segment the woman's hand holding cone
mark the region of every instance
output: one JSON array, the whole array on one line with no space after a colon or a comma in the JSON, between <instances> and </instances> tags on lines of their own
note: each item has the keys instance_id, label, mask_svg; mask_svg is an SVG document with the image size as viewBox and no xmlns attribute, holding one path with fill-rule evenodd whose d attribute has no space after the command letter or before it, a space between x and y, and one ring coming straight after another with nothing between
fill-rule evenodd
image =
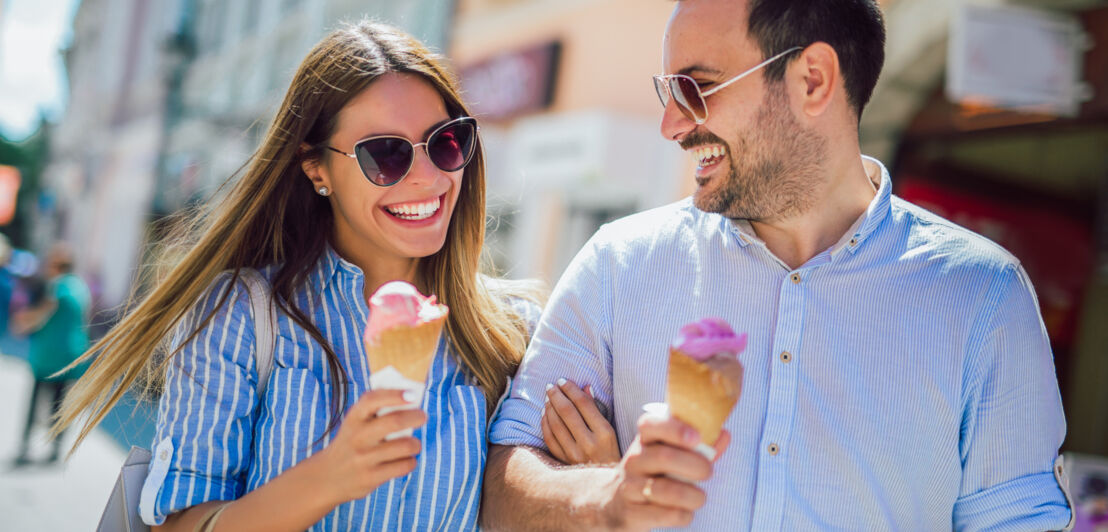
<instances>
[{"instance_id":1,"label":"woman's hand holding cone","mask_svg":"<svg viewBox=\"0 0 1108 532\"><path fill-rule=\"evenodd\" d=\"M349 409L333 440L321 451L306 462L314 465L323 488L331 492L335 505L352 500L363 498L390 479L405 475L414 470L417 456L421 450L421 442L411 436L385 441L387 435L401 430L418 428L427 422L427 414L420 409L401 410L377 417L378 411L385 407L403 405L417 399L406 398L401 390L384 390L368 391Z\"/></svg>"}]
</instances>

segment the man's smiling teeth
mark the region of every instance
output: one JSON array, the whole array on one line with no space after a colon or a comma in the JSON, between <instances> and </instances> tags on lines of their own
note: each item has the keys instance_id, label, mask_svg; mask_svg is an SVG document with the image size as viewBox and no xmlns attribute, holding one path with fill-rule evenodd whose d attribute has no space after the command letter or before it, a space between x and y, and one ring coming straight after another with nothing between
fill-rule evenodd
<instances>
[{"instance_id":1,"label":"man's smiling teeth","mask_svg":"<svg viewBox=\"0 0 1108 532\"><path fill-rule=\"evenodd\" d=\"M440 206L440 199L437 197L429 201L420 203L397 204L386 206L386 210L395 216L405 220L420 220L428 218L435 214L438 210Z\"/></svg>"},{"instance_id":2,"label":"man's smiling teeth","mask_svg":"<svg viewBox=\"0 0 1108 532\"><path fill-rule=\"evenodd\" d=\"M696 148L691 150L698 163L699 166L703 168L719 162L719 161L726 153L726 147L719 145L707 146Z\"/></svg>"}]
</instances>

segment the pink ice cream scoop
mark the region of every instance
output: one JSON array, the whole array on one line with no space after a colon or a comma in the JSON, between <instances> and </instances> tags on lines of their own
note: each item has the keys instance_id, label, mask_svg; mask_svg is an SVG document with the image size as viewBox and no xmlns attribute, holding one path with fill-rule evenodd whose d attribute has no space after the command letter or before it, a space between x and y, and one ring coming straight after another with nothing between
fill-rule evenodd
<instances>
[{"instance_id":1,"label":"pink ice cream scoop","mask_svg":"<svg viewBox=\"0 0 1108 532\"><path fill-rule=\"evenodd\" d=\"M723 319L708 317L688 324L681 328L672 346L688 356L698 361L704 361L716 355L724 354L735 357L744 350L747 344L747 334L737 335Z\"/></svg>"},{"instance_id":2,"label":"pink ice cream scoop","mask_svg":"<svg viewBox=\"0 0 1108 532\"><path fill-rule=\"evenodd\" d=\"M369 299L369 318L366 326L364 339L367 345L376 345L383 331L399 327L414 327L440 318L447 313L445 307L437 303L435 296L425 297L412 285L403 281L392 281L381 286Z\"/></svg>"}]
</instances>

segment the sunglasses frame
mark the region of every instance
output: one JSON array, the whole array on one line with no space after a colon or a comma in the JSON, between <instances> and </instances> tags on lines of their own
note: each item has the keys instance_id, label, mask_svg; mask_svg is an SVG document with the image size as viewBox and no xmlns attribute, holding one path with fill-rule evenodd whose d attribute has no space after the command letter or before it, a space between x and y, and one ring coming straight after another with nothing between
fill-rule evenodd
<instances>
[{"instance_id":1,"label":"sunglasses frame","mask_svg":"<svg viewBox=\"0 0 1108 532\"><path fill-rule=\"evenodd\" d=\"M698 83L690 76L682 74L657 75L653 76L656 92L664 108L668 106L669 100L673 101L686 117L692 120L698 125L704 124L708 117L708 111L706 98L779 59L793 52L805 49L799 45L790 48L719 84L706 91L702 91ZM679 103L673 96L674 84L682 79L686 80L696 89L696 93L704 112L704 117L697 117L693 110Z\"/></svg>"},{"instance_id":2,"label":"sunglasses frame","mask_svg":"<svg viewBox=\"0 0 1108 532\"><path fill-rule=\"evenodd\" d=\"M392 187L403 181L409 173L415 162L417 148L422 147L424 152L435 167L444 172L452 172L462 170L471 162L477 150L479 126L475 117L462 116L450 120L442 124L429 133L422 142L412 143L410 139L397 135L380 135L364 138L357 141L353 144L354 153L348 153L331 146L325 146L330 150L355 160L366 179L375 186L384 187ZM401 175L394 182L387 184L382 184L375 181L366 174L363 166L357 156L358 146L368 142L382 139L399 139L411 145L412 154L407 167ZM431 156L428 146L435 137L448 128L453 127L460 124L472 124L474 138L468 153L464 153L463 163L459 167L452 170L440 167Z\"/></svg>"}]
</instances>

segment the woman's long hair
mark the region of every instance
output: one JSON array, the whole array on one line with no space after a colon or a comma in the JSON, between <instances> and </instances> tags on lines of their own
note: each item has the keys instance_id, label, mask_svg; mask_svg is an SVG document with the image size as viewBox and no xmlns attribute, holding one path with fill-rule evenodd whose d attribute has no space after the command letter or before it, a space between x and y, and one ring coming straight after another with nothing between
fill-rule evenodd
<instances>
[{"instance_id":1,"label":"woman's long hair","mask_svg":"<svg viewBox=\"0 0 1108 532\"><path fill-rule=\"evenodd\" d=\"M244 174L221 201L192 222L186 234L199 235L191 239L174 238L167 255L179 257L140 303L77 361L91 361L91 366L67 396L53 428L55 436L87 412L74 449L129 389L138 385L147 391L159 389L167 365L177 353L168 351L169 336L221 272L230 271L234 277L216 309L225 303L240 269L279 265L271 284L278 307L323 346L332 383L330 426L334 427L345 408L345 374L334 351L292 296L325 251L334 222L328 200L317 195L301 167L302 160L326 157L325 147L335 128L340 110L377 78L390 72L418 75L439 91L451 116L467 115L454 78L443 66L440 59L407 34L387 25L366 21L337 30L319 42L302 63L269 130ZM473 161L464 170L459 197L442 250L419 261L417 282L451 308L446 328L447 336L461 362L481 386L491 409L516 369L527 342L526 323L479 273L485 230L485 172L480 143ZM177 350L211 321L212 310Z\"/></svg>"}]
</instances>

